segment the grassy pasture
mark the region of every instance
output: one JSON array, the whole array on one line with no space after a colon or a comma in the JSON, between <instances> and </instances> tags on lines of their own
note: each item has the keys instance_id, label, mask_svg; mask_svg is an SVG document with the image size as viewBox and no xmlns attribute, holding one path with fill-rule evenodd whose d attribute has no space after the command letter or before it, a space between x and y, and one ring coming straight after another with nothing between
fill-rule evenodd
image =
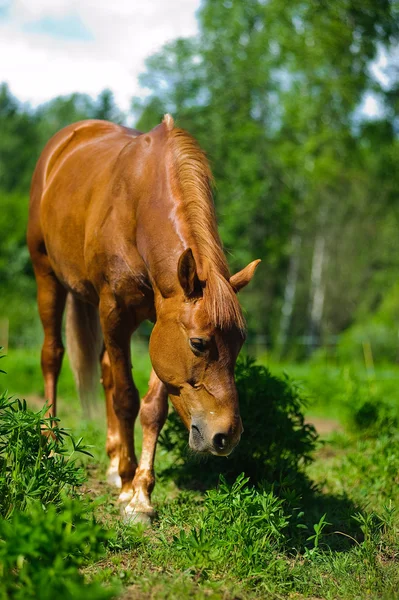
<instances>
[{"instance_id":1,"label":"grassy pasture","mask_svg":"<svg viewBox=\"0 0 399 600\"><path fill-rule=\"evenodd\" d=\"M273 375L286 372L300 382L301 394L308 397L307 420L328 423L315 451L312 463L303 468L304 480L264 481L254 488L242 477L206 491L178 485L170 477L171 469L181 462L183 446L170 453L160 445L156 462L157 484L153 495L159 515L150 529L128 526L121 518L116 493L104 483L106 464L104 410L100 405L92 423L82 421L69 367L66 360L60 382L60 425L70 429L76 440L82 436L93 457L74 452L76 467L84 470L87 480L82 488L70 489L57 510L43 500L41 507L36 503L0 522L0 570L8 569L14 575L12 595L0 581L0 598L53 598L56 589L59 598L213 598L217 599L288 598L389 599L399 597L399 485L398 393L395 384L398 375L396 367L379 367L371 374L361 365L341 368L324 362L296 365L270 365ZM0 376L1 387L26 399L35 412L40 408L42 389L38 351L10 350L0 366L8 373ZM133 349L134 374L140 393L144 392L150 364L143 348ZM50 563L46 553L36 556L38 530L53 554ZM17 546L15 561L4 559L4 551L12 545ZM196 471L205 473L211 469L210 460L197 462ZM35 572L48 579L47 588L35 579ZM57 574L58 588L52 588L51 572ZM72 530L64 528L64 523L74 523Z\"/></svg>"}]
</instances>

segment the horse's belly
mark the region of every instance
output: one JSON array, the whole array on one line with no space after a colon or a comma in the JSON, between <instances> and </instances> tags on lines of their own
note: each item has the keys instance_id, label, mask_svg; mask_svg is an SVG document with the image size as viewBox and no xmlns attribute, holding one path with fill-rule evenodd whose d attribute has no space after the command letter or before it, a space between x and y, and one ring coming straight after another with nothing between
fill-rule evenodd
<instances>
[{"instance_id":1,"label":"horse's belly","mask_svg":"<svg viewBox=\"0 0 399 600\"><path fill-rule=\"evenodd\" d=\"M72 253L65 259L61 262L56 260L56 253L52 252L53 249L51 245L49 250L46 244L48 254L52 268L59 281L71 292L80 299L94 304L98 303L99 297L94 285L90 280L84 267L84 262L81 257L76 256Z\"/></svg>"}]
</instances>

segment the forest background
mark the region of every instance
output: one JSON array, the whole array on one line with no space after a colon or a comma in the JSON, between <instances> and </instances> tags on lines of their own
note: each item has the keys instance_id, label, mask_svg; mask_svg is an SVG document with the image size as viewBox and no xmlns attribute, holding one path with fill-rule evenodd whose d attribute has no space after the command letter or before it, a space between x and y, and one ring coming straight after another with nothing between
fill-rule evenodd
<instances>
[{"instance_id":1,"label":"forest background","mask_svg":"<svg viewBox=\"0 0 399 600\"><path fill-rule=\"evenodd\" d=\"M396 362L399 355L399 168L399 3L391 0L337 0L327 3L310 0L247 0L203 1L198 15L200 31L196 37L174 40L148 59L141 80L143 97L133 98L130 112L123 114L114 101L112 91L106 88L97 99L79 93L57 98L34 109L20 102L4 82L0 88L0 345L37 347L42 336L37 316L35 283L25 241L30 178L42 148L55 132L71 122L87 118L100 118L133 125L144 132L158 124L166 111L172 113L178 124L195 136L206 151L216 180L215 200L220 230L232 272L258 257L263 261L249 289L242 294L249 330L249 344L256 351L268 351L280 358L306 358L320 347L343 361L368 355L371 360ZM365 103L371 100L378 109L372 118L364 112ZM385 69L377 73L375 62L385 63Z\"/></svg>"}]
</instances>

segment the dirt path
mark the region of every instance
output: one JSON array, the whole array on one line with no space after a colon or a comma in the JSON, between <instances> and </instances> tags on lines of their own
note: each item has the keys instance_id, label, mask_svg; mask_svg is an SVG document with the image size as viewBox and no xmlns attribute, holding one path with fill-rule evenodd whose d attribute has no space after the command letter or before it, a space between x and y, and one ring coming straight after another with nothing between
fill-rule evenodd
<instances>
[{"instance_id":1,"label":"dirt path","mask_svg":"<svg viewBox=\"0 0 399 600\"><path fill-rule=\"evenodd\" d=\"M338 431L342 431L342 427L338 420L320 417L311 417L307 419L306 418L306 422L312 424L316 429L316 430L321 437L327 436L331 433Z\"/></svg>"}]
</instances>

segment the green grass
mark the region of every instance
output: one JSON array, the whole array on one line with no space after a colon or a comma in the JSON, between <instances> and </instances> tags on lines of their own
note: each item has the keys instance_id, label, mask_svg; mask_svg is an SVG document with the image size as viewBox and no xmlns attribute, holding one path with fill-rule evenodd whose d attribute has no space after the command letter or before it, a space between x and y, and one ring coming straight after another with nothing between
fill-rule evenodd
<instances>
[{"instance_id":1,"label":"green grass","mask_svg":"<svg viewBox=\"0 0 399 600\"><path fill-rule=\"evenodd\" d=\"M156 461L157 482L154 495L158 515L152 527L146 530L126 525L121 519L115 492L105 484L105 422L100 410L91 424L81 420L70 372L65 368L60 387L60 405L61 425L72 428L76 438L83 435L85 443L91 445L94 458L86 457L83 461L88 477L85 497L97 499L88 511L96 515L93 531L102 524L101 549L87 539L87 527L82 525L82 547L87 552L78 565L86 583L94 585L87 597L96 598L97 585L102 582L104 594L114 592L120 599L211 598L223 600L265 598L390 599L399 597L399 438L396 418L398 413L397 388L392 384L398 373L396 366L376 369L372 377L362 366L349 368L310 363L272 367L272 373L285 371L301 383L305 393L314 398L307 414L339 419L344 427L343 431L331 434L319 444L312 463L305 467L309 484L299 492L288 483L279 487L266 480L253 489L241 477L233 484L223 483L207 492L178 488L169 475L175 456L160 446ZM40 394L42 388L39 369L39 352L19 351L10 352L2 367L11 374L0 378L11 391L23 390L27 396ZM149 370L148 360L141 348L134 360L138 386L143 394ZM207 470L207 463L198 463L198 474ZM58 521L52 512L49 521ZM372 427L376 418L379 427Z\"/></svg>"},{"instance_id":2,"label":"green grass","mask_svg":"<svg viewBox=\"0 0 399 600\"><path fill-rule=\"evenodd\" d=\"M44 388L42 378L40 366L40 347L28 348L10 347L7 352L6 365L7 375L5 379L5 384L10 391L23 390L22 394L29 395L38 395L43 397L43 392ZM143 343L139 342L132 345L132 353L133 373L136 385L142 396L145 392L151 368L147 348ZM74 408L79 406L77 400L74 382L67 355L65 355L58 385L58 393L61 398L73 403ZM99 385L99 399L103 397Z\"/></svg>"},{"instance_id":3,"label":"green grass","mask_svg":"<svg viewBox=\"0 0 399 600\"><path fill-rule=\"evenodd\" d=\"M371 372L363 363L337 364L320 360L311 362L293 363L275 363L266 357L260 357L259 362L269 367L274 375L288 374L303 390L309 402L305 410L305 415L336 419L344 424L351 411L354 397L357 393L374 397L395 406L399 406L399 366L394 364L378 365ZM14 348L10 347L7 353L7 370L6 385L10 391L21 390L24 395L31 396L38 395L43 397L43 385L40 367L40 348ZM132 343L132 358L134 379L141 396L145 393L151 368L147 347L142 341ZM67 356L65 356L58 387L60 397L68 403L61 403L60 409L66 413L61 415L62 418L70 418L70 408L79 409L74 383ZM99 388L99 404L102 404L102 394Z\"/></svg>"},{"instance_id":4,"label":"green grass","mask_svg":"<svg viewBox=\"0 0 399 600\"><path fill-rule=\"evenodd\" d=\"M393 364L378 365L371 369L367 369L364 363L337 364L333 362L319 360L303 363L291 364L277 364L264 358L262 362L268 365L275 374L287 373L303 387L309 399L307 415L335 419L344 423L351 412L357 395L363 398L371 397L399 408L399 365Z\"/></svg>"}]
</instances>

